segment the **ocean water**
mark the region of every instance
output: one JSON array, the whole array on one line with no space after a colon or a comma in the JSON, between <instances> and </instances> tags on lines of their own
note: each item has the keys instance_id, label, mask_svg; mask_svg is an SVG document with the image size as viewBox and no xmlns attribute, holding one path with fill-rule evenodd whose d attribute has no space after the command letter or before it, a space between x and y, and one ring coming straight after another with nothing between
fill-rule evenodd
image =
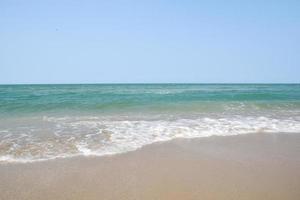
<instances>
[{"instance_id":1,"label":"ocean water","mask_svg":"<svg viewBox=\"0 0 300 200\"><path fill-rule=\"evenodd\" d=\"M30 162L83 155L88 156L99 156L126 152L135 150L145 145L160 141L165 141L177 138L191 138L215 136L225 136L252 133L300 133L300 84L173 84L85 84L83 85L0 85L0 163L15 162Z\"/></svg>"}]
</instances>

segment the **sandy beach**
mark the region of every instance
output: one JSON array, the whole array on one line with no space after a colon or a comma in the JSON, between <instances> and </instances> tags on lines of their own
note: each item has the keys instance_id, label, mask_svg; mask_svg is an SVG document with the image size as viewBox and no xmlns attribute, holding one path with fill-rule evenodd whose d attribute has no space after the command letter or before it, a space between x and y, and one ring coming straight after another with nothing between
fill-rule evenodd
<instances>
[{"instance_id":1,"label":"sandy beach","mask_svg":"<svg viewBox=\"0 0 300 200\"><path fill-rule=\"evenodd\" d=\"M0 0L0 87L0 200L300 200L300 0L274 1L76 1L47 0L10 1Z\"/></svg>"},{"instance_id":2,"label":"sandy beach","mask_svg":"<svg viewBox=\"0 0 300 200\"><path fill-rule=\"evenodd\" d=\"M7 200L20 199L65 199L187 199L295 199L300 199L300 134L249 134L245 135L220 137L212 137L196 139L176 139L169 142L157 143L146 146L139 150L123 154L101 157L81 157L23 164L0 164L0 199Z\"/></svg>"}]
</instances>

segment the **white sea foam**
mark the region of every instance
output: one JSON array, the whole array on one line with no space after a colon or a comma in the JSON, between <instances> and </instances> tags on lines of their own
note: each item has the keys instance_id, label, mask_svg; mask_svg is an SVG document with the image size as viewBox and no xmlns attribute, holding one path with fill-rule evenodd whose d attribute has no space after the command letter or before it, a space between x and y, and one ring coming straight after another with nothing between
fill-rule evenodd
<instances>
[{"instance_id":1,"label":"white sea foam","mask_svg":"<svg viewBox=\"0 0 300 200\"><path fill-rule=\"evenodd\" d=\"M145 145L160 141L167 141L176 138L195 138L213 136L225 136L252 133L300 133L300 123L299 118L287 118L283 119L266 117L256 117L232 116L230 117L209 117L168 119L146 120L116 119L108 119L96 117L43 117L39 121L35 120L27 126L16 125L4 130L0 130L0 163L15 162L29 162L68 157L81 155L88 156L92 155L97 156L121 153L135 150Z\"/></svg>"}]
</instances>

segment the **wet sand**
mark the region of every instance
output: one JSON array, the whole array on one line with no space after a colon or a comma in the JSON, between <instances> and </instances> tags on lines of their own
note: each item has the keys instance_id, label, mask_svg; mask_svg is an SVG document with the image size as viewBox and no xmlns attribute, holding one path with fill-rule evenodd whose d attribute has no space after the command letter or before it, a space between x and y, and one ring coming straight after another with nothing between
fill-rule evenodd
<instances>
[{"instance_id":1,"label":"wet sand","mask_svg":"<svg viewBox=\"0 0 300 200\"><path fill-rule=\"evenodd\" d=\"M22 164L0 164L0 200L21 200L26 199L35 200L40 199L47 200L53 199L57 200L98 199L131 199L170 199L174 200L179 199L240 199L281 199L300 199L300 134L251 134L246 135L192 139L178 139L168 142L152 144L136 151L123 154L103 157L80 157L68 159L59 159L50 161Z\"/></svg>"}]
</instances>

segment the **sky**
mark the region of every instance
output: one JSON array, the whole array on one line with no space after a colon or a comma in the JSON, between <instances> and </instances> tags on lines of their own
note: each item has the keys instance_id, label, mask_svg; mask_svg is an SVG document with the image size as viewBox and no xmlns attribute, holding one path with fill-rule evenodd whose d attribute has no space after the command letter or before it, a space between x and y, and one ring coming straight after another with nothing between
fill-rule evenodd
<instances>
[{"instance_id":1,"label":"sky","mask_svg":"<svg viewBox=\"0 0 300 200\"><path fill-rule=\"evenodd\" d=\"M107 1L95 0L0 0L0 84L61 83L300 83L300 0L247 1L219 0L202 1L198 0L135 0L111 0Z\"/></svg>"}]
</instances>

